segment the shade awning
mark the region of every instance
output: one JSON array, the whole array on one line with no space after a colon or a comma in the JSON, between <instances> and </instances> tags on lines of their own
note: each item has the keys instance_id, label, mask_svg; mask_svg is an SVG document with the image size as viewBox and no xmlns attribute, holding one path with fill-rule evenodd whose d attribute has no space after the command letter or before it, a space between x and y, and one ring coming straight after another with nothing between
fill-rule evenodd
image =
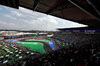
<instances>
[{"instance_id":1,"label":"shade awning","mask_svg":"<svg viewBox=\"0 0 100 66\"><path fill-rule=\"evenodd\" d=\"M100 0L0 0L0 4L15 8L17 8L21 6L22 7L35 11L51 15L61 18L68 20L69 20L83 24L91 26L98 26L99 28L100 24L100 7L99 9L100 4Z\"/></svg>"}]
</instances>

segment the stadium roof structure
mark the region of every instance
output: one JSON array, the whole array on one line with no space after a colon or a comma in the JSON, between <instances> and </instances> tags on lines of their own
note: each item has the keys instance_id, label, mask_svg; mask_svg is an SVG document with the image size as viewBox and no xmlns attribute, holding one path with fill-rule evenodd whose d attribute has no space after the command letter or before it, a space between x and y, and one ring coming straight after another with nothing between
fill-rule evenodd
<instances>
[{"instance_id":1,"label":"stadium roof structure","mask_svg":"<svg viewBox=\"0 0 100 66\"><path fill-rule=\"evenodd\" d=\"M14 35L26 35L37 34L37 33L25 33L21 32ZM38 33L40 34L48 34L46 33Z\"/></svg>"},{"instance_id":2,"label":"stadium roof structure","mask_svg":"<svg viewBox=\"0 0 100 66\"><path fill-rule=\"evenodd\" d=\"M19 6L35 11L51 15L62 18L68 20L69 20L83 24L91 26L98 26L99 28L100 24L100 7L99 9L100 4L100 0L0 0L0 4L15 8L17 8L18 10Z\"/></svg>"}]
</instances>

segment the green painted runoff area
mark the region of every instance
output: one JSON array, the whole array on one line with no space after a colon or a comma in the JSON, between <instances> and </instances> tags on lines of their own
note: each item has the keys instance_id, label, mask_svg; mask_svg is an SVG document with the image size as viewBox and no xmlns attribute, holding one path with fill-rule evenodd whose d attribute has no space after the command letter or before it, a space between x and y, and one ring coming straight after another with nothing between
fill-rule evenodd
<instances>
[{"instance_id":1,"label":"green painted runoff area","mask_svg":"<svg viewBox=\"0 0 100 66\"><path fill-rule=\"evenodd\" d=\"M46 39L41 40L33 39L26 39L26 41L51 41Z\"/></svg>"},{"instance_id":2,"label":"green painted runoff area","mask_svg":"<svg viewBox=\"0 0 100 66\"><path fill-rule=\"evenodd\" d=\"M22 44L20 45L28 48L29 48L29 50L35 51L43 53L45 53L45 51L43 47L43 44L38 42L19 42L21 41L17 42L18 43Z\"/></svg>"}]
</instances>

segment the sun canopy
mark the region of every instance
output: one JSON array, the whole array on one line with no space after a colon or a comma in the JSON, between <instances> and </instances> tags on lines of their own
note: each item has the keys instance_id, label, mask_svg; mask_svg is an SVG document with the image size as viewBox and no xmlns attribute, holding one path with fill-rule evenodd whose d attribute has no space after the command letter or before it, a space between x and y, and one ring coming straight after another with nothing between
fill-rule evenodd
<instances>
[{"instance_id":1,"label":"sun canopy","mask_svg":"<svg viewBox=\"0 0 100 66\"><path fill-rule=\"evenodd\" d=\"M15 8L19 9L18 8L19 6L35 11L51 15L62 18L68 20L74 21L79 23L91 26L100 26L100 7L99 9L100 4L100 0L0 0L0 4L8 6Z\"/></svg>"}]
</instances>

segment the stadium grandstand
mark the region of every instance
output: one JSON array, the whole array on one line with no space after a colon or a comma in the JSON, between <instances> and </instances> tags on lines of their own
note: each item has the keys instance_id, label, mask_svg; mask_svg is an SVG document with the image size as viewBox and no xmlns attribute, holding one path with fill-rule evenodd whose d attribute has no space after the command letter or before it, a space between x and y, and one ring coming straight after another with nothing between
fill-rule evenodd
<instances>
[{"instance_id":1,"label":"stadium grandstand","mask_svg":"<svg viewBox=\"0 0 100 66\"><path fill-rule=\"evenodd\" d=\"M99 9L100 1L98 0L0 0L0 4L11 8L19 9L20 6L27 9L43 13L48 14L53 16L62 18L68 20L83 24L88 25L88 27L70 28L57 28L58 31L54 31L52 32L48 31L42 32L36 31L38 32L18 31L0 31L0 66L100 66L100 7Z\"/></svg>"}]
</instances>

